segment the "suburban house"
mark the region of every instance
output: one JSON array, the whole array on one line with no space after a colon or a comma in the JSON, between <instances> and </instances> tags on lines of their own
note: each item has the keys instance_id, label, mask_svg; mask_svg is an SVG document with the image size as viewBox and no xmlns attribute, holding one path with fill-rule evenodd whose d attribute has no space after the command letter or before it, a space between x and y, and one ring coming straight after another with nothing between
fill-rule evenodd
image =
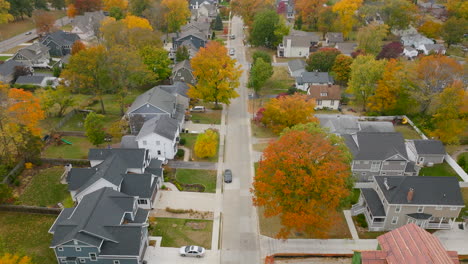
<instances>
[{"instance_id":1,"label":"suburban house","mask_svg":"<svg viewBox=\"0 0 468 264\"><path fill-rule=\"evenodd\" d=\"M8 60L1 64L0 65L0 82L7 83L5 84L10 83L14 80L14 76L15 68L18 67L27 67L26 65L20 62L13 60Z\"/></svg>"},{"instance_id":2,"label":"suburban house","mask_svg":"<svg viewBox=\"0 0 468 264\"><path fill-rule=\"evenodd\" d=\"M189 86L184 82L180 82L176 81L171 85L160 85L159 87L163 90L169 93L170 93L176 97L176 101L177 105L183 105L184 109L188 110L189 109L189 105L190 99L187 93L189 89Z\"/></svg>"},{"instance_id":3,"label":"suburban house","mask_svg":"<svg viewBox=\"0 0 468 264\"><path fill-rule=\"evenodd\" d=\"M198 11L198 17L203 16L203 17L207 17L212 19L216 18L217 14L218 14L217 9L217 7L213 4L207 2L203 2L199 7L197 11Z\"/></svg>"},{"instance_id":4,"label":"suburban house","mask_svg":"<svg viewBox=\"0 0 468 264\"><path fill-rule=\"evenodd\" d=\"M410 161L408 157L404 139L401 133L397 132L368 132L360 131L352 135L342 135L353 156L352 168L351 169L357 181L373 181L375 176L397 175L402 176L406 175L411 176L415 176L419 174L414 162Z\"/></svg>"},{"instance_id":5,"label":"suburban house","mask_svg":"<svg viewBox=\"0 0 468 264\"><path fill-rule=\"evenodd\" d=\"M193 70L192 68L189 60L185 60L175 64L172 70L172 74L171 79L172 83L179 82L183 82L194 85L196 82L196 80L193 74Z\"/></svg>"},{"instance_id":6,"label":"suburban house","mask_svg":"<svg viewBox=\"0 0 468 264\"><path fill-rule=\"evenodd\" d=\"M438 4L433 0L431 0L427 2L422 2L418 1L417 5L423 13L429 13L436 18L441 20L445 22L445 19L446 21L448 15L448 11L446 10L444 5Z\"/></svg>"},{"instance_id":7,"label":"suburban house","mask_svg":"<svg viewBox=\"0 0 468 264\"><path fill-rule=\"evenodd\" d=\"M157 116L145 122L139 132L137 136L131 135L125 136L121 143L121 147L132 147L136 146L141 149L147 149L152 158L159 159L165 161L165 160L174 159L177 152L177 145L180 139L180 129L177 120L173 119L166 115Z\"/></svg>"},{"instance_id":8,"label":"suburban house","mask_svg":"<svg viewBox=\"0 0 468 264\"><path fill-rule=\"evenodd\" d=\"M292 31L290 35L283 37L283 41L278 45L277 52L277 57L308 57L310 53L317 49L320 38L318 34L310 32Z\"/></svg>"},{"instance_id":9,"label":"suburban house","mask_svg":"<svg viewBox=\"0 0 468 264\"><path fill-rule=\"evenodd\" d=\"M75 41L79 40L79 36L77 34L65 32L61 30L54 32L49 34L42 38L41 43L49 48L49 52L51 56L56 57L61 57L71 53L72 47Z\"/></svg>"},{"instance_id":10,"label":"suburban house","mask_svg":"<svg viewBox=\"0 0 468 264\"><path fill-rule=\"evenodd\" d=\"M181 32L184 32L192 30L198 31L204 34L207 39L211 38L212 31L211 29L211 25L209 21L203 21L203 19L199 19L196 21L191 21L183 26L181 28Z\"/></svg>"},{"instance_id":11,"label":"suburban house","mask_svg":"<svg viewBox=\"0 0 468 264\"><path fill-rule=\"evenodd\" d=\"M98 263L121 264L127 263L142 264L145 253L148 246L148 219L149 211L139 208L136 197L124 194L109 188L101 188L86 195L76 207L63 209L49 231L53 236L50 247L54 250L58 263Z\"/></svg>"},{"instance_id":12,"label":"suburban house","mask_svg":"<svg viewBox=\"0 0 468 264\"><path fill-rule=\"evenodd\" d=\"M218 4L218 0L189 0L189 7L191 10L194 9L199 9L203 3L206 3L216 5Z\"/></svg>"},{"instance_id":13,"label":"suburban house","mask_svg":"<svg viewBox=\"0 0 468 264\"><path fill-rule=\"evenodd\" d=\"M370 188L360 188L361 191L358 203L352 206L351 211L352 215L364 214L370 231L383 231L395 229L409 223L413 223L422 228L429 229L451 229L460 213L461 209L465 207L459 184L457 177L450 177L420 176L416 177L406 176L374 176L374 181Z\"/></svg>"},{"instance_id":14,"label":"suburban house","mask_svg":"<svg viewBox=\"0 0 468 264\"><path fill-rule=\"evenodd\" d=\"M151 209L160 185L162 181L162 175L155 175L145 170L150 166L150 156L149 151L142 149L91 149L89 155L89 159L91 163L91 168L71 168L67 176L68 189L70 192L73 200L80 202L84 196L102 188L107 187L125 194L133 196L138 198L138 206L145 209Z\"/></svg>"},{"instance_id":15,"label":"suburban house","mask_svg":"<svg viewBox=\"0 0 468 264\"><path fill-rule=\"evenodd\" d=\"M340 86L336 85L313 85L309 87L307 92L310 98L315 99L316 103L315 109L325 109L323 108L337 110L340 105L341 95L341 91Z\"/></svg>"},{"instance_id":16,"label":"suburban house","mask_svg":"<svg viewBox=\"0 0 468 264\"><path fill-rule=\"evenodd\" d=\"M202 32L196 29L188 29L190 30L184 31L178 36L173 38L173 50L175 50L176 51L179 46L187 45L191 45L198 51L201 47L205 47L205 46L208 41L208 37Z\"/></svg>"},{"instance_id":17,"label":"suburban house","mask_svg":"<svg viewBox=\"0 0 468 264\"><path fill-rule=\"evenodd\" d=\"M82 15L76 16L72 21L72 27L71 33L74 33L78 35L80 39L88 41L96 37L98 32L101 25L101 21L106 17L102 11L95 11L93 12L86 12Z\"/></svg>"},{"instance_id":18,"label":"suburban house","mask_svg":"<svg viewBox=\"0 0 468 264\"><path fill-rule=\"evenodd\" d=\"M418 56L419 53L417 49L414 48L409 46L405 46L403 51L403 55L409 59L411 59Z\"/></svg>"},{"instance_id":19,"label":"suburban house","mask_svg":"<svg viewBox=\"0 0 468 264\"><path fill-rule=\"evenodd\" d=\"M417 48L420 50L422 50L425 55L428 55L432 53L445 55L444 54L446 53L446 49L444 45L442 44L424 44Z\"/></svg>"},{"instance_id":20,"label":"suburban house","mask_svg":"<svg viewBox=\"0 0 468 264\"><path fill-rule=\"evenodd\" d=\"M408 151L409 159L415 162L419 166L424 166L443 163L445 158L446 153L445 148L441 141L437 140L410 140L406 142Z\"/></svg>"},{"instance_id":21,"label":"suburban house","mask_svg":"<svg viewBox=\"0 0 468 264\"><path fill-rule=\"evenodd\" d=\"M15 84L20 85L30 85L43 87L48 86L53 86L53 87L57 86L58 82L56 77L41 76L37 76L33 75L34 76L21 76L16 80Z\"/></svg>"},{"instance_id":22,"label":"suburban house","mask_svg":"<svg viewBox=\"0 0 468 264\"><path fill-rule=\"evenodd\" d=\"M320 114L316 114L321 126L327 129L331 133L338 135L350 135L355 134L360 131L365 132L395 132L393 124L391 122L383 121L360 121L358 116L344 115Z\"/></svg>"},{"instance_id":23,"label":"suburban house","mask_svg":"<svg viewBox=\"0 0 468 264\"><path fill-rule=\"evenodd\" d=\"M310 86L317 85L325 85L334 84L334 80L332 76L327 72L303 72L300 76L295 78L295 84L296 88L304 91L308 91L310 87Z\"/></svg>"},{"instance_id":24,"label":"suburban house","mask_svg":"<svg viewBox=\"0 0 468 264\"><path fill-rule=\"evenodd\" d=\"M49 48L40 43L35 43L31 45L21 49L17 51L15 55L12 58L12 60L20 62L30 67L40 67L44 68L49 67L50 57L49 52Z\"/></svg>"},{"instance_id":25,"label":"suburban house","mask_svg":"<svg viewBox=\"0 0 468 264\"><path fill-rule=\"evenodd\" d=\"M368 264L413 263L453 264L460 263L457 251L447 251L443 246L437 237L415 224L409 223L377 237L378 245L378 249L370 251L359 251L354 252L353 260L353 264Z\"/></svg>"},{"instance_id":26,"label":"suburban house","mask_svg":"<svg viewBox=\"0 0 468 264\"><path fill-rule=\"evenodd\" d=\"M307 64L306 63L304 60L298 59L294 59L296 60L292 60L288 61L288 70L291 77L300 77L303 72L306 72L305 68Z\"/></svg>"},{"instance_id":27,"label":"suburban house","mask_svg":"<svg viewBox=\"0 0 468 264\"><path fill-rule=\"evenodd\" d=\"M325 41L328 46L335 46L337 42L338 43L343 43L344 41L344 37L342 32L327 32L325 36Z\"/></svg>"},{"instance_id":28,"label":"suburban house","mask_svg":"<svg viewBox=\"0 0 468 264\"><path fill-rule=\"evenodd\" d=\"M401 36L401 42L403 45L404 46L408 46L413 47L417 49L421 49L422 46L426 44L434 44L434 41L418 33L414 33L412 34L408 34Z\"/></svg>"},{"instance_id":29,"label":"suburban house","mask_svg":"<svg viewBox=\"0 0 468 264\"><path fill-rule=\"evenodd\" d=\"M334 44L336 45L333 47L337 49L343 54L349 56L355 51L358 45L356 44L358 43L350 42L342 42Z\"/></svg>"}]
</instances>

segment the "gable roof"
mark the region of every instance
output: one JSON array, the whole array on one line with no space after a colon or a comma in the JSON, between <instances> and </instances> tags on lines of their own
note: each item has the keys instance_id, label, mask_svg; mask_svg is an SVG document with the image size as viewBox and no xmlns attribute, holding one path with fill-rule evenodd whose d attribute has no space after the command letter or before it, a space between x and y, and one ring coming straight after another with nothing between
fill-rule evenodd
<instances>
[{"instance_id":1,"label":"gable roof","mask_svg":"<svg viewBox=\"0 0 468 264\"><path fill-rule=\"evenodd\" d=\"M160 88L167 92L172 94L173 95L180 95L184 97L189 98L189 97L187 93L189 89L189 86L184 82L177 81L170 85L160 85Z\"/></svg>"},{"instance_id":2,"label":"gable roof","mask_svg":"<svg viewBox=\"0 0 468 264\"><path fill-rule=\"evenodd\" d=\"M143 174L124 174L122 183L120 187L120 192L132 196L137 196L140 198L146 198L148 199L152 197L153 193L156 189L156 181L152 181L152 175L148 173Z\"/></svg>"},{"instance_id":3,"label":"gable roof","mask_svg":"<svg viewBox=\"0 0 468 264\"><path fill-rule=\"evenodd\" d=\"M100 26L100 22L106 17L102 11L95 11L93 12L86 12L82 15L76 16L72 21L72 26L75 27L79 28L82 32L88 32L90 31L94 33L95 29L96 29Z\"/></svg>"},{"instance_id":4,"label":"gable roof","mask_svg":"<svg viewBox=\"0 0 468 264\"><path fill-rule=\"evenodd\" d=\"M392 122L384 121L360 121L358 122L360 130L360 131L365 132L395 132L395 130Z\"/></svg>"},{"instance_id":5,"label":"gable roof","mask_svg":"<svg viewBox=\"0 0 468 264\"><path fill-rule=\"evenodd\" d=\"M459 263L458 255L456 251L446 251L438 238L415 224L411 223L398 228L377 237L381 250L373 251L367 251L361 252L361 259L363 264L399 264L403 263L410 264L453 264Z\"/></svg>"},{"instance_id":6,"label":"gable roof","mask_svg":"<svg viewBox=\"0 0 468 264\"><path fill-rule=\"evenodd\" d=\"M289 39L291 42L291 47L308 47L312 46L312 43L315 42L315 43L319 41L320 37L319 36L314 34L315 35L292 35L284 36L283 39L283 45L286 46Z\"/></svg>"},{"instance_id":7,"label":"gable roof","mask_svg":"<svg viewBox=\"0 0 468 264\"><path fill-rule=\"evenodd\" d=\"M355 146L350 144L346 139L345 142L352 151L356 146L358 150L353 153L355 160L385 160L397 154L401 155L404 159L408 159L405 143L402 134L398 132L363 132L359 131L353 138Z\"/></svg>"},{"instance_id":8,"label":"gable roof","mask_svg":"<svg viewBox=\"0 0 468 264\"><path fill-rule=\"evenodd\" d=\"M210 31L210 27L211 27L210 23L205 22L201 21L192 21L188 23L181 27L181 31L187 31L191 29L196 29L206 34Z\"/></svg>"},{"instance_id":9,"label":"gable roof","mask_svg":"<svg viewBox=\"0 0 468 264\"><path fill-rule=\"evenodd\" d=\"M382 121L359 121L359 117L355 116L345 115L319 114L314 115L319 119L320 125L329 129L330 133L341 134L339 135L350 134L354 134L359 131L368 132L395 132L392 122Z\"/></svg>"},{"instance_id":10,"label":"gable roof","mask_svg":"<svg viewBox=\"0 0 468 264\"><path fill-rule=\"evenodd\" d=\"M41 85L41 84L46 77L47 76L38 76L34 75L32 76L19 76L15 83L16 84L24 84L37 85Z\"/></svg>"},{"instance_id":11,"label":"gable roof","mask_svg":"<svg viewBox=\"0 0 468 264\"><path fill-rule=\"evenodd\" d=\"M89 149L88 156L88 160L104 160L114 155L120 156L125 162L125 165L129 168L141 168L143 165L147 157L147 152L145 149L131 148L110 148L105 149Z\"/></svg>"},{"instance_id":12,"label":"gable roof","mask_svg":"<svg viewBox=\"0 0 468 264\"><path fill-rule=\"evenodd\" d=\"M39 58L40 58L45 55L48 55L48 52L50 48L40 43L36 42L29 46L23 48L17 51L17 54L19 54L23 57L29 60L33 60Z\"/></svg>"},{"instance_id":13,"label":"gable roof","mask_svg":"<svg viewBox=\"0 0 468 264\"><path fill-rule=\"evenodd\" d=\"M440 51L444 51L446 50L444 45L440 44L425 44L423 45L427 52L434 51L438 52Z\"/></svg>"},{"instance_id":14,"label":"gable roof","mask_svg":"<svg viewBox=\"0 0 468 264\"><path fill-rule=\"evenodd\" d=\"M8 60L1 64L0 65L0 75L5 76L7 76L14 73L15 69L15 67L20 66L26 67L26 65L20 62L19 62L12 60Z\"/></svg>"},{"instance_id":15,"label":"gable roof","mask_svg":"<svg viewBox=\"0 0 468 264\"><path fill-rule=\"evenodd\" d=\"M445 148L441 141L437 140L413 140L416 150L418 154L426 154L445 155L446 153Z\"/></svg>"},{"instance_id":16,"label":"gable roof","mask_svg":"<svg viewBox=\"0 0 468 264\"><path fill-rule=\"evenodd\" d=\"M158 159L152 159L149 165L145 170L145 173L149 173L154 175L160 177L163 175L163 171L162 167L163 161Z\"/></svg>"},{"instance_id":17,"label":"gable roof","mask_svg":"<svg viewBox=\"0 0 468 264\"><path fill-rule=\"evenodd\" d=\"M193 36L205 41L207 40L206 35L201 32L197 29L193 28L191 28L186 31L183 31L177 39L176 37L176 41L178 41L188 36Z\"/></svg>"},{"instance_id":18,"label":"gable roof","mask_svg":"<svg viewBox=\"0 0 468 264\"><path fill-rule=\"evenodd\" d=\"M174 140L179 127L176 119L171 118L166 115L162 116L157 116L145 122L137 136L136 140L139 140L148 135L154 133L170 140Z\"/></svg>"},{"instance_id":19,"label":"gable roof","mask_svg":"<svg viewBox=\"0 0 468 264\"><path fill-rule=\"evenodd\" d=\"M123 148L138 148L138 144L136 140L136 136L134 135L126 135L122 137L120 147Z\"/></svg>"},{"instance_id":20,"label":"gable roof","mask_svg":"<svg viewBox=\"0 0 468 264\"><path fill-rule=\"evenodd\" d=\"M188 71L193 71L193 69L192 68L189 60L184 60L175 64L172 71L175 72L183 68L190 70Z\"/></svg>"},{"instance_id":21,"label":"gable roof","mask_svg":"<svg viewBox=\"0 0 468 264\"><path fill-rule=\"evenodd\" d=\"M77 34L61 31L63 30L59 30L45 36L41 42L42 43L43 43L48 39L52 40L57 44L61 46L72 46L76 40L79 40L79 36Z\"/></svg>"},{"instance_id":22,"label":"gable roof","mask_svg":"<svg viewBox=\"0 0 468 264\"><path fill-rule=\"evenodd\" d=\"M309 89L310 97L315 99L318 100L340 100L341 98L341 91L340 86L336 85L314 85L309 87ZM327 94L323 97L322 94Z\"/></svg>"},{"instance_id":23,"label":"gable roof","mask_svg":"<svg viewBox=\"0 0 468 264\"><path fill-rule=\"evenodd\" d=\"M326 32L326 37L328 40L328 41L333 43L342 42L344 41L343 33L341 32L328 32L327 34Z\"/></svg>"},{"instance_id":24,"label":"gable roof","mask_svg":"<svg viewBox=\"0 0 468 264\"><path fill-rule=\"evenodd\" d=\"M401 36L401 41L402 41L404 46L416 46L417 49L419 45L429 44L433 44L435 42L434 41L418 33L414 33L412 34L408 34Z\"/></svg>"},{"instance_id":25,"label":"gable roof","mask_svg":"<svg viewBox=\"0 0 468 264\"><path fill-rule=\"evenodd\" d=\"M371 212L373 216L386 216L386 213L382 203L377 193L374 189L370 188L362 188L361 191Z\"/></svg>"},{"instance_id":26,"label":"gable roof","mask_svg":"<svg viewBox=\"0 0 468 264\"><path fill-rule=\"evenodd\" d=\"M300 74L302 75L301 76L296 78L297 83L301 84L304 83L334 83L334 80L332 76L327 72L304 72Z\"/></svg>"},{"instance_id":27,"label":"gable roof","mask_svg":"<svg viewBox=\"0 0 468 264\"><path fill-rule=\"evenodd\" d=\"M336 43L335 48L339 50L341 53L346 54L350 54L353 52L354 52L358 45L356 44L358 43L342 42L338 42L340 43Z\"/></svg>"},{"instance_id":28,"label":"gable roof","mask_svg":"<svg viewBox=\"0 0 468 264\"><path fill-rule=\"evenodd\" d=\"M138 256L140 252L141 237L148 213L148 211L139 208L135 210L135 198L113 190L110 188L102 188L85 196L75 208L64 209L54 224L49 231L54 234L52 240L51 247L55 247L75 239L96 247L101 247L101 254L124 255ZM135 212L140 215L139 222L131 221L126 214ZM124 218L132 224L128 224L121 222Z\"/></svg>"},{"instance_id":29,"label":"gable roof","mask_svg":"<svg viewBox=\"0 0 468 264\"><path fill-rule=\"evenodd\" d=\"M292 60L288 61L288 65L289 69L293 72L299 70L305 70L305 66L307 65L305 61L300 59L294 59L296 60Z\"/></svg>"},{"instance_id":30,"label":"gable roof","mask_svg":"<svg viewBox=\"0 0 468 264\"><path fill-rule=\"evenodd\" d=\"M160 109L168 113L172 113L175 107L176 97L160 88L160 87L156 86L137 97L127 112L127 114L130 113L147 104L151 105Z\"/></svg>"},{"instance_id":31,"label":"gable roof","mask_svg":"<svg viewBox=\"0 0 468 264\"><path fill-rule=\"evenodd\" d=\"M464 202L461 193L458 180L456 177L441 177L429 176L425 177L421 176L377 176L379 177L374 177L376 182L382 191L389 204L404 204L427 205L438 205L463 206ZM413 197L411 201L407 201L407 195L410 188L414 189ZM386 180L388 184L384 184ZM387 185L390 187L387 189Z\"/></svg>"}]
</instances>

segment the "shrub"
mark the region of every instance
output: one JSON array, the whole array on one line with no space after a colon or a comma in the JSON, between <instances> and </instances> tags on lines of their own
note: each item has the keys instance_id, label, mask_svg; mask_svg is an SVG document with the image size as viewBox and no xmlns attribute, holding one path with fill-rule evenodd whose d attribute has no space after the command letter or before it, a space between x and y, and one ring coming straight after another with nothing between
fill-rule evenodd
<instances>
[{"instance_id":1,"label":"shrub","mask_svg":"<svg viewBox=\"0 0 468 264\"><path fill-rule=\"evenodd\" d=\"M184 146L186 143L186 139L185 138L181 138L179 142L179 145Z\"/></svg>"},{"instance_id":2,"label":"shrub","mask_svg":"<svg viewBox=\"0 0 468 264\"><path fill-rule=\"evenodd\" d=\"M185 153L186 152L182 149L178 149L176 155L177 158L183 158Z\"/></svg>"},{"instance_id":3,"label":"shrub","mask_svg":"<svg viewBox=\"0 0 468 264\"><path fill-rule=\"evenodd\" d=\"M30 162L26 162L25 164L25 168L27 169L31 169L33 166L34 165Z\"/></svg>"},{"instance_id":4,"label":"shrub","mask_svg":"<svg viewBox=\"0 0 468 264\"><path fill-rule=\"evenodd\" d=\"M466 172L468 172L468 163L465 157L465 156L462 155L461 157L460 155L457 162L460 167Z\"/></svg>"},{"instance_id":5,"label":"shrub","mask_svg":"<svg viewBox=\"0 0 468 264\"><path fill-rule=\"evenodd\" d=\"M168 207L167 206L165 210L168 212L178 214L191 213L194 211L191 209L175 209Z\"/></svg>"},{"instance_id":6,"label":"shrub","mask_svg":"<svg viewBox=\"0 0 468 264\"><path fill-rule=\"evenodd\" d=\"M15 178L17 179L14 179L13 184L14 182L14 185L18 187L18 185L19 187L21 183L19 179Z\"/></svg>"},{"instance_id":7,"label":"shrub","mask_svg":"<svg viewBox=\"0 0 468 264\"><path fill-rule=\"evenodd\" d=\"M364 228L367 228L368 226L367 222L365 218L364 214L359 214L361 215L357 215L356 219L359 225Z\"/></svg>"},{"instance_id":8,"label":"shrub","mask_svg":"<svg viewBox=\"0 0 468 264\"><path fill-rule=\"evenodd\" d=\"M164 185L162 185L161 188L162 190L166 190L168 188Z\"/></svg>"}]
</instances>

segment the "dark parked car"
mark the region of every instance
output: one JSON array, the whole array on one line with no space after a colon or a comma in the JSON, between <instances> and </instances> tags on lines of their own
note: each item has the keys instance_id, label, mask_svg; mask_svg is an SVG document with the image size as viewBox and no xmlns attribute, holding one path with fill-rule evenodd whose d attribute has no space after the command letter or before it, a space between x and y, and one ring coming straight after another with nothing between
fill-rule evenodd
<instances>
[{"instance_id":1,"label":"dark parked car","mask_svg":"<svg viewBox=\"0 0 468 264\"><path fill-rule=\"evenodd\" d=\"M231 183L232 181L232 171L230 169L226 169L224 173L224 182L227 183Z\"/></svg>"}]
</instances>

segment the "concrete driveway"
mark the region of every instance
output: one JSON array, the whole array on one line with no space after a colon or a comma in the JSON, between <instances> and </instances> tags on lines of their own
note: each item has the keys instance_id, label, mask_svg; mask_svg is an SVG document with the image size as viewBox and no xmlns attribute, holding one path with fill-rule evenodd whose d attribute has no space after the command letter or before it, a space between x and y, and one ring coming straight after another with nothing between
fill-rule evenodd
<instances>
[{"instance_id":1,"label":"concrete driveway","mask_svg":"<svg viewBox=\"0 0 468 264\"><path fill-rule=\"evenodd\" d=\"M156 247L148 246L144 259L149 264L159 264L163 263L178 264L194 264L198 263L209 264L219 264L219 251L215 251L207 250L206 254L203 258L185 257L181 257L178 252L179 248L160 247Z\"/></svg>"},{"instance_id":2,"label":"concrete driveway","mask_svg":"<svg viewBox=\"0 0 468 264\"><path fill-rule=\"evenodd\" d=\"M208 211L213 212L216 205L216 198L214 193L207 193L185 192L165 191L161 191L161 194L155 204L157 209L164 209L168 207L175 209L184 209L188 210L191 209L198 211Z\"/></svg>"}]
</instances>

